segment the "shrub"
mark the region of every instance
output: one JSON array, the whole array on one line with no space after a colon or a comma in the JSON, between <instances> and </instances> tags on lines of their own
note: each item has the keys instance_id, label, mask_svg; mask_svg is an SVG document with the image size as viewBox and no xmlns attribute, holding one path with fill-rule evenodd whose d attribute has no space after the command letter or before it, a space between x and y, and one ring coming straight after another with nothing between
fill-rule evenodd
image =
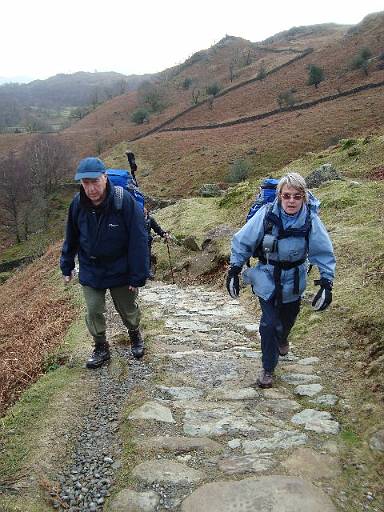
<instances>
[{"instance_id":1,"label":"shrub","mask_svg":"<svg viewBox=\"0 0 384 512\"><path fill-rule=\"evenodd\" d=\"M249 175L250 170L250 166L248 162L239 158L232 163L227 177L227 181L233 183L238 183L247 179Z\"/></svg>"},{"instance_id":2,"label":"shrub","mask_svg":"<svg viewBox=\"0 0 384 512\"><path fill-rule=\"evenodd\" d=\"M189 77L187 77L183 80L182 84L182 88L186 90L188 90L192 84L192 79Z\"/></svg>"},{"instance_id":3,"label":"shrub","mask_svg":"<svg viewBox=\"0 0 384 512\"><path fill-rule=\"evenodd\" d=\"M265 70L264 64L261 64L259 68L259 70L256 77L257 80L263 80L267 75L266 68Z\"/></svg>"},{"instance_id":4,"label":"shrub","mask_svg":"<svg viewBox=\"0 0 384 512\"><path fill-rule=\"evenodd\" d=\"M153 83L149 81L144 81L138 88L138 97L140 106L146 108L152 112L160 112L165 109L166 103L166 98L165 89L162 85L157 83Z\"/></svg>"},{"instance_id":5,"label":"shrub","mask_svg":"<svg viewBox=\"0 0 384 512\"><path fill-rule=\"evenodd\" d=\"M131 116L131 121L138 125L149 121L149 113L147 109L142 107L140 107L134 111Z\"/></svg>"},{"instance_id":6,"label":"shrub","mask_svg":"<svg viewBox=\"0 0 384 512\"><path fill-rule=\"evenodd\" d=\"M308 81L308 85L315 85L315 88L317 88L320 82L324 80L324 73L323 69L315 65L309 65L308 68L308 74L309 72Z\"/></svg>"},{"instance_id":7,"label":"shrub","mask_svg":"<svg viewBox=\"0 0 384 512\"><path fill-rule=\"evenodd\" d=\"M277 99L280 108L293 106L296 102L297 101L295 97L292 89L289 90L281 93L280 93Z\"/></svg>"},{"instance_id":8,"label":"shrub","mask_svg":"<svg viewBox=\"0 0 384 512\"><path fill-rule=\"evenodd\" d=\"M351 65L351 69L353 70L357 69L361 69L364 71L365 75L368 75L368 70L369 60L372 56L372 52L367 48L362 48L364 49L361 49L358 55L352 60Z\"/></svg>"},{"instance_id":9,"label":"shrub","mask_svg":"<svg viewBox=\"0 0 384 512\"><path fill-rule=\"evenodd\" d=\"M206 87L206 93L209 97L209 95L216 96L220 90L221 89L220 85L216 82L211 84Z\"/></svg>"},{"instance_id":10,"label":"shrub","mask_svg":"<svg viewBox=\"0 0 384 512\"><path fill-rule=\"evenodd\" d=\"M344 150L348 149L354 146L357 142L357 140L355 139L351 139L342 139L339 141L341 145L341 149Z\"/></svg>"}]
</instances>

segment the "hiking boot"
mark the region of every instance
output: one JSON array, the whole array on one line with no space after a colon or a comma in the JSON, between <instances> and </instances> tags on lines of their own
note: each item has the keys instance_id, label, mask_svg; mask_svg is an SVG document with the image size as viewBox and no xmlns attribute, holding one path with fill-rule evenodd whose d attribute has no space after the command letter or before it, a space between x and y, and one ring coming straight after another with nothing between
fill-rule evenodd
<instances>
[{"instance_id":1,"label":"hiking boot","mask_svg":"<svg viewBox=\"0 0 384 512\"><path fill-rule=\"evenodd\" d=\"M95 348L92 354L89 358L86 363L86 367L90 369L95 369L101 367L105 363L110 360L110 351L108 343L106 341L102 342L95 342Z\"/></svg>"},{"instance_id":2,"label":"hiking boot","mask_svg":"<svg viewBox=\"0 0 384 512\"><path fill-rule=\"evenodd\" d=\"M141 358L144 354L144 342L142 338L141 334L138 328L136 330L128 330L131 343L131 352L133 356L137 359Z\"/></svg>"},{"instance_id":3,"label":"hiking boot","mask_svg":"<svg viewBox=\"0 0 384 512\"><path fill-rule=\"evenodd\" d=\"M280 356L286 356L288 354L289 350L289 343L288 341L283 344L279 345L278 349L279 351Z\"/></svg>"},{"instance_id":4,"label":"hiking boot","mask_svg":"<svg viewBox=\"0 0 384 512\"><path fill-rule=\"evenodd\" d=\"M271 388L273 384L273 374L272 372L268 372L265 370L263 368L256 382L259 388Z\"/></svg>"}]
</instances>

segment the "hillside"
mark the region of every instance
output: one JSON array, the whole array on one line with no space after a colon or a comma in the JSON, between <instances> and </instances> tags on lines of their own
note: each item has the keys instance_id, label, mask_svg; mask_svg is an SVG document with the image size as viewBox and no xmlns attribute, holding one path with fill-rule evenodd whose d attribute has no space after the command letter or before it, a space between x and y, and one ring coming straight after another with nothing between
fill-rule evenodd
<instances>
[{"instance_id":1,"label":"hillside","mask_svg":"<svg viewBox=\"0 0 384 512\"><path fill-rule=\"evenodd\" d=\"M96 106L111 98L136 89L139 84L150 77L150 75L132 75L128 76L113 72L79 72L71 74L59 74L44 80L36 80L26 84L13 83L0 85L0 130L7 131L23 131L29 128L35 130L43 129L52 131L57 125L68 125L71 112L77 108L83 107L84 113L80 108L79 114L83 115Z\"/></svg>"},{"instance_id":2,"label":"hillside","mask_svg":"<svg viewBox=\"0 0 384 512\"><path fill-rule=\"evenodd\" d=\"M104 146L103 155L111 165L125 165L123 152L127 146L137 153L139 165L147 176L140 180L145 191L152 194L181 196L191 187L195 191L205 182L224 180L233 161L237 159L247 159L256 177L260 172L267 174L303 152L322 149L342 138L360 134L375 133L382 123L382 87L368 89L373 84L382 84L384 77L380 59L384 42L384 14L378 13L367 17L356 27L318 26L289 31L263 43L253 43L229 36L210 49L198 52L182 65L164 72L159 86L166 90L168 105L162 112L151 115L148 124L136 125L129 121L131 113L138 106L136 92L113 99L63 133L63 137L71 141L82 156L92 150L92 139L101 141ZM361 69L351 70L350 64L362 48L369 48L372 53L367 75ZM317 87L307 85L309 63L324 68L325 78ZM292 109L285 107L279 111L278 95L287 91L294 91L294 103ZM210 105L204 92L205 86L216 80L222 88ZM236 55L243 63L247 57L250 64L237 66L234 80L230 81L230 65ZM193 90L200 90L202 95L196 105L190 105ZM184 89L181 85L189 78L193 79L190 88ZM125 142L108 153L108 148L120 140ZM261 67L267 73L263 80L258 79ZM215 129L215 124L226 123L228 127ZM328 99L329 101L311 106L312 102ZM264 119L251 119L258 116Z\"/></svg>"},{"instance_id":3,"label":"hillside","mask_svg":"<svg viewBox=\"0 0 384 512\"><path fill-rule=\"evenodd\" d=\"M164 124L166 129L194 126L213 126L217 123L237 121L253 115L262 114L278 108L277 97L288 90L293 90L296 104L306 102L382 80L384 75L378 67L383 38L383 15L379 13L368 17L355 27L341 26L331 24L306 27L295 27L257 44L237 37L227 36L209 49L198 51L182 64L166 70L154 77L154 84L162 95L163 109L157 112L151 112L148 123L137 125L131 121L131 117L142 101L136 91L114 97L68 128L62 131L60 135L73 150L74 160L90 154L101 153L108 158L108 150L116 144L138 138ZM207 164L218 167L216 173L223 179L229 162L214 158L211 162L179 153L178 167L184 173L191 162L196 165L196 181L201 182L198 169ZM349 71L349 64L363 46L369 48L373 55L368 76L360 71ZM163 151L156 151L156 160L150 160L145 144L137 146L146 156L141 163L147 168L156 167L160 175L173 176L171 165L159 166L158 160ZM324 67L325 79L317 88L307 85L307 64L316 64ZM7 148L20 148L21 138L0 136L0 152ZM216 82L221 89L210 109L206 88ZM375 128L368 117L351 126L350 133L355 126L356 133ZM254 131L248 130L250 139L257 140L264 123L254 122ZM327 128L334 138L344 136L337 125L334 131L329 122ZM244 156L239 149L236 136L231 152L239 157ZM313 140L313 145L318 148L324 144L323 140ZM364 101L355 107L364 111L365 106ZM267 74L263 80L257 79L261 72ZM153 140L148 138L148 144L153 145ZM292 133L292 139L300 136ZM125 163L114 160L117 165ZM179 192L170 190L171 194Z\"/></svg>"}]
</instances>

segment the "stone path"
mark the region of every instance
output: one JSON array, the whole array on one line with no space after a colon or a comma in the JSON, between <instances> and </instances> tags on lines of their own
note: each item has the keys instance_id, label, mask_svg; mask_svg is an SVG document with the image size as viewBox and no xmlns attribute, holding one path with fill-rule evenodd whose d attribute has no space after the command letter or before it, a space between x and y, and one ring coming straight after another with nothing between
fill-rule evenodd
<instances>
[{"instance_id":1,"label":"stone path","mask_svg":"<svg viewBox=\"0 0 384 512\"><path fill-rule=\"evenodd\" d=\"M168 510L186 512L201 510L205 512L227 511L256 512L329 512L338 510L331 499L333 493L332 480L339 472L335 436L339 431L339 425L332 415L332 408L339 398L324 391L316 357L299 358L294 349L286 358L281 358L275 388L260 391L254 384L260 367L260 347L256 319L239 304L220 292L209 291L202 286L182 289L174 285L151 283L140 294L143 307L164 327L150 347L142 365L152 365L153 375L145 383L146 402L131 411L127 420L135 433L136 446L142 460L132 469L130 485L108 503L110 512L151 512Z\"/></svg>"}]
</instances>

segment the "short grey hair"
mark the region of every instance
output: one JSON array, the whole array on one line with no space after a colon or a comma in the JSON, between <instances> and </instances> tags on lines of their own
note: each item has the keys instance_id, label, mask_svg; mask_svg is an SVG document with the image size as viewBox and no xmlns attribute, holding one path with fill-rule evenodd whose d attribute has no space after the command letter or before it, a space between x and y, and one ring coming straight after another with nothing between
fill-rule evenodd
<instances>
[{"instance_id":1,"label":"short grey hair","mask_svg":"<svg viewBox=\"0 0 384 512\"><path fill-rule=\"evenodd\" d=\"M280 197L282 189L285 185L293 188L297 190L303 194L303 198L305 203L309 202L308 201L308 191L307 186L305 180L299 173L292 171L281 178L277 186L277 192Z\"/></svg>"}]
</instances>

